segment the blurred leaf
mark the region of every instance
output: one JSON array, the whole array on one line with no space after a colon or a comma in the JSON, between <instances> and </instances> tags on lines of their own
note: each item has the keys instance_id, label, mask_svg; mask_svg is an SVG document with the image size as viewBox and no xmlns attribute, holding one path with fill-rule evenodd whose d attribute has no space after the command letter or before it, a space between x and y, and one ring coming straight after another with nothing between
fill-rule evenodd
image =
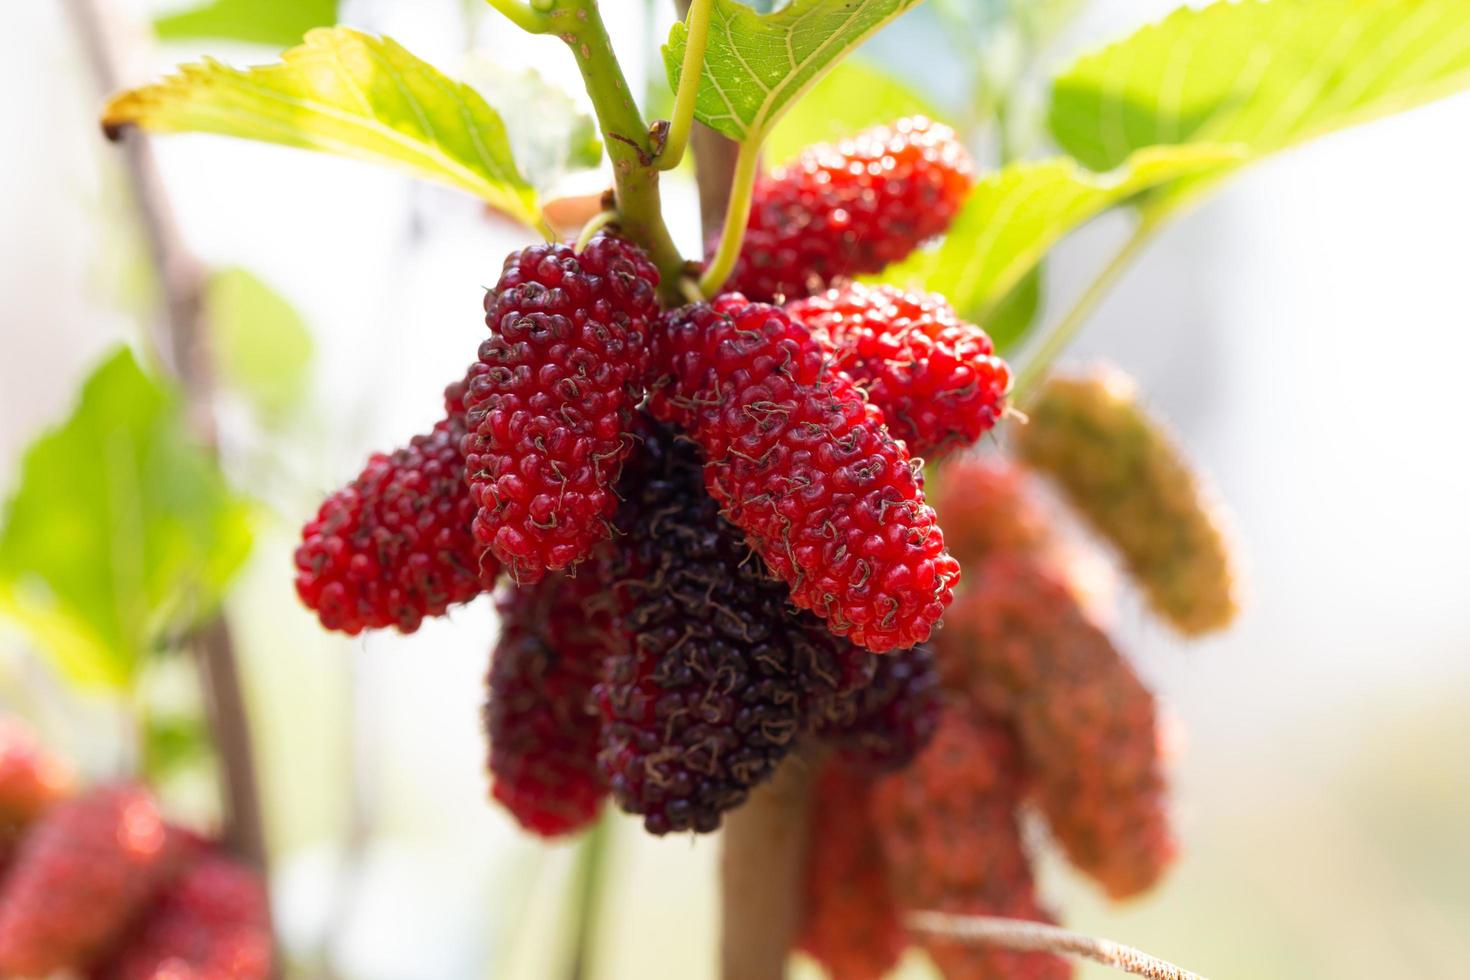
<instances>
[{"instance_id":1,"label":"blurred leaf","mask_svg":"<svg viewBox=\"0 0 1470 980\"><path fill-rule=\"evenodd\" d=\"M1177 147L1152 147L1140 151L1114 172L1103 175L1091 173L1069 158L1018 162L986 177L974 187L945 239L938 247L920 252L882 274L881 281L924 288L947 295L961 315L987 326L1000 305L1057 241L1103 211L1161 183L1228 164L1238 158L1238 152L1229 147L1202 145Z\"/></svg>"},{"instance_id":2,"label":"blurred leaf","mask_svg":"<svg viewBox=\"0 0 1470 980\"><path fill-rule=\"evenodd\" d=\"M19 487L9 503L0 537L0 609L31 631L39 646L77 681L121 687L131 684L145 653L165 631L183 629L211 611L250 548L249 507L230 491L211 459L187 438L177 397L140 369L126 348L109 357L87 381L71 417L58 428L41 436L24 456Z\"/></svg>"},{"instance_id":3,"label":"blurred leaf","mask_svg":"<svg viewBox=\"0 0 1470 980\"><path fill-rule=\"evenodd\" d=\"M215 0L197 7L165 15L155 20L155 32L162 39L218 38L285 47L299 43L309 29L336 24L338 14L338 0Z\"/></svg>"},{"instance_id":4,"label":"blurred leaf","mask_svg":"<svg viewBox=\"0 0 1470 980\"><path fill-rule=\"evenodd\" d=\"M738 141L763 138L792 103L840 60L870 36L919 1L909 0L797 0L775 13L763 15L736 0L713 0L709 38L695 113L699 120ZM662 51L671 85L677 89L687 35L685 24L676 22Z\"/></svg>"},{"instance_id":5,"label":"blurred leaf","mask_svg":"<svg viewBox=\"0 0 1470 980\"><path fill-rule=\"evenodd\" d=\"M1041 312L1043 296L1043 265L1034 266L995 306L983 325L1001 355L1009 355L1020 345L1036 322Z\"/></svg>"},{"instance_id":6,"label":"blurred leaf","mask_svg":"<svg viewBox=\"0 0 1470 980\"><path fill-rule=\"evenodd\" d=\"M110 134L132 125L154 132L206 132L299 147L390 165L471 192L510 216L549 234L534 190L518 170L501 116L471 87L448 78L394 42L343 28L325 28L309 31L304 44L284 52L281 63L240 70L211 59L184 67L159 83L124 92L107 103L101 120Z\"/></svg>"},{"instance_id":7,"label":"blurred leaf","mask_svg":"<svg viewBox=\"0 0 1470 980\"><path fill-rule=\"evenodd\" d=\"M475 57L467 64L465 80L479 91L488 101L497 106L505 123L514 157L540 191L551 187L567 172L596 168L601 161L602 145L595 121L580 109L568 93L531 69L517 71L505 68L483 57Z\"/></svg>"},{"instance_id":8,"label":"blurred leaf","mask_svg":"<svg viewBox=\"0 0 1470 980\"><path fill-rule=\"evenodd\" d=\"M850 60L838 64L798 99L775 126L767 140L766 153L771 161L782 162L795 157L805 147L813 143L837 140L871 126L890 122L906 116L921 115L936 119L939 115L921 96L905 83L877 68L860 61Z\"/></svg>"},{"instance_id":9,"label":"blurred leaf","mask_svg":"<svg viewBox=\"0 0 1470 980\"><path fill-rule=\"evenodd\" d=\"M1240 163L1343 127L1416 106L1470 86L1470 4L1463 0L1275 0L1216 3L1203 9L1183 9L1121 41L1077 61L1055 81L1049 126L1061 147L1095 170L1118 167L1142 146L1187 143L1241 144L1249 150ZM1152 206L1160 211L1209 186L1230 171L1225 169L1179 182L1156 196Z\"/></svg>"},{"instance_id":10,"label":"blurred leaf","mask_svg":"<svg viewBox=\"0 0 1470 980\"><path fill-rule=\"evenodd\" d=\"M268 419L279 419L303 398L313 351L313 341L300 315L286 300L250 272L235 266L214 271L207 286L208 323L217 373L229 385L244 394L260 414Z\"/></svg>"}]
</instances>

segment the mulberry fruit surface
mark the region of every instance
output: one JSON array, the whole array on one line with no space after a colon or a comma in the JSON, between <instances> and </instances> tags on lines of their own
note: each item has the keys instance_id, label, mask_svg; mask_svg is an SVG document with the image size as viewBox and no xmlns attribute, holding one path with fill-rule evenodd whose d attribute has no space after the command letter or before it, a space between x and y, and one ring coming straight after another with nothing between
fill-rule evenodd
<instances>
[{"instance_id":1,"label":"mulberry fruit surface","mask_svg":"<svg viewBox=\"0 0 1470 980\"><path fill-rule=\"evenodd\" d=\"M941 707L939 680L932 649L927 644L879 657L875 675L869 685L836 700L838 704L814 724L814 731L839 749L842 762L865 771L893 770L907 765L924 749L936 729Z\"/></svg>"},{"instance_id":2,"label":"mulberry fruit surface","mask_svg":"<svg viewBox=\"0 0 1470 980\"><path fill-rule=\"evenodd\" d=\"M1155 884L1176 854L1167 810L1167 789L1155 701L1104 632L1091 621L1063 580L1033 559L998 553L975 568L969 587L954 606L937 644L948 687L970 692L981 708L1015 726L1041 809L1069 860L1117 899L1136 894Z\"/></svg>"},{"instance_id":3,"label":"mulberry fruit surface","mask_svg":"<svg viewBox=\"0 0 1470 980\"><path fill-rule=\"evenodd\" d=\"M1155 612L1185 635L1196 635L1220 629L1231 623L1238 609L1230 548L1214 508L1183 455L1165 429L1145 414L1129 381L1115 371L1079 377L1055 377L1046 383L1027 407L1030 421L1017 430L1017 450L1027 463L1054 479L1095 530L1115 546Z\"/></svg>"},{"instance_id":4,"label":"mulberry fruit surface","mask_svg":"<svg viewBox=\"0 0 1470 980\"><path fill-rule=\"evenodd\" d=\"M253 870L219 855L209 854L198 859L162 891L138 926L117 949L108 954L104 963L90 973L91 980L266 980L272 976L273 950L266 886Z\"/></svg>"},{"instance_id":5,"label":"mulberry fruit surface","mask_svg":"<svg viewBox=\"0 0 1470 980\"><path fill-rule=\"evenodd\" d=\"M359 476L324 502L315 518L305 526L295 557L297 591L304 604L315 611L324 627L354 635L365 629L395 627L406 634L417 629L425 617L442 615L451 605L463 603L492 588L500 566L476 542L470 529L476 510L467 488L461 445L465 430L463 398L466 384L481 371L477 364L463 381L445 390L446 417L427 434L414 437L409 445L390 454L375 454Z\"/></svg>"},{"instance_id":6,"label":"mulberry fruit surface","mask_svg":"<svg viewBox=\"0 0 1470 980\"><path fill-rule=\"evenodd\" d=\"M804 729L812 704L869 681L874 665L872 656L825 631L812 616L798 616L789 604L787 586L769 575L704 489L700 456L694 446L669 430L651 425L635 468L630 468L618 521L622 547L609 552L607 576L618 599L613 631L617 641L596 694L604 723L600 765L615 799L626 811L642 815L649 832L713 831L726 811L744 802L750 789L770 776Z\"/></svg>"},{"instance_id":7,"label":"mulberry fruit surface","mask_svg":"<svg viewBox=\"0 0 1470 980\"><path fill-rule=\"evenodd\" d=\"M781 309L728 293L711 304L695 304L664 316L654 333L652 412L685 427L704 453L707 489L773 573L790 585L791 601L823 618L829 630L877 653L925 642L952 598L960 567L947 551L934 513L925 503L920 472L902 444L891 437L880 414L844 376L828 372L821 344Z\"/></svg>"},{"instance_id":8,"label":"mulberry fruit surface","mask_svg":"<svg viewBox=\"0 0 1470 980\"><path fill-rule=\"evenodd\" d=\"M869 812L871 785L866 778L834 760L824 765L814 790L804 877L803 917L797 945L824 966L836 980L880 980L896 965L908 943L899 910L891 894L881 844Z\"/></svg>"},{"instance_id":9,"label":"mulberry fruit surface","mask_svg":"<svg viewBox=\"0 0 1470 980\"><path fill-rule=\"evenodd\" d=\"M597 769L600 723L591 695L609 648L609 596L592 562L582 565L574 577L554 573L529 586L505 586L498 598L501 632L491 659L485 719L489 740L489 769L493 779L493 794L527 830L549 837L577 831L594 821L607 790Z\"/></svg>"},{"instance_id":10,"label":"mulberry fruit surface","mask_svg":"<svg viewBox=\"0 0 1470 980\"><path fill-rule=\"evenodd\" d=\"M872 815L887 864L893 895L903 908L1051 921L1039 902L1015 812L1024 792L1021 763L1012 736L1003 726L951 711L944 712L933 740L912 766L879 780L872 793ZM961 943L926 934L919 936L945 978L1062 980L1073 975L1069 964L1049 954L1015 952Z\"/></svg>"},{"instance_id":11,"label":"mulberry fruit surface","mask_svg":"<svg viewBox=\"0 0 1470 980\"><path fill-rule=\"evenodd\" d=\"M613 488L634 442L630 434L632 414L642 396L649 322L656 314L657 271L637 246L604 234L593 239L580 255L565 245L536 245L509 256L498 284L485 297L486 322L492 334L480 347L479 360L488 369L471 380L466 399L468 433L464 442L468 480L477 511L473 530L517 582L529 585L548 570L563 570L582 560L607 536L617 501Z\"/></svg>"},{"instance_id":12,"label":"mulberry fruit surface","mask_svg":"<svg viewBox=\"0 0 1470 980\"><path fill-rule=\"evenodd\" d=\"M129 784L100 787L50 809L27 834L0 889L0 976L43 976L64 968L88 964L122 934L173 870L175 847L149 792Z\"/></svg>"},{"instance_id":13,"label":"mulberry fruit surface","mask_svg":"<svg viewBox=\"0 0 1470 980\"><path fill-rule=\"evenodd\" d=\"M882 411L892 433L905 441L912 455L931 458L974 443L995 425L1004 412L1011 381L1009 366L996 355L991 340L983 329L961 320L941 295L852 283L788 305L787 313L826 339L836 368L849 376Z\"/></svg>"},{"instance_id":14,"label":"mulberry fruit surface","mask_svg":"<svg viewBox=\"0 0 1470 980\"><path fill-rule=\"evenodd\" d=\"M810 146L795 160L758 181L739 259L725 288L766 302L802 298L842 278L877 272L906 256L924 241L946 231L971 188L973 164L953 131L945 126L917 117L865 131L837 144Z\"/></svg>"},{"instance_id":15,"label":"mulberry fruit surface","mask_svg":"<svg viewBox=\"0 0 1470 980\"><path fill-rule=\"evenodd\" d=\"M993 553L1004 552L1039 554L1050 549L1046 518L1027 483L1028 476L1020 467L1006 460L991 456L964 455L951 460L942 468L933 505L944 520L947 546L961 563L977 562Z\"/></svg>"}]
</instances>

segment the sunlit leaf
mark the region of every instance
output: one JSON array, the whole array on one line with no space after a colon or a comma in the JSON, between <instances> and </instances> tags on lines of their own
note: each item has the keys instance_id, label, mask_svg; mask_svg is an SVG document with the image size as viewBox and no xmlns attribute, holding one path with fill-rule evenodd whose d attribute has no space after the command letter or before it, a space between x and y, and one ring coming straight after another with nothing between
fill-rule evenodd
<instances>
[{"instance_id":1,"label":"sunlit leaf","mask_svg":"<svg viewBox=\"0 0 1470 980\"><path fill-rule=\"evenodd\" d=\"M1334 130L1418 105L1470 86L1470 2L1455 0L1246 0L1216 3L1203 9L1183 9L1115 44L1080 59L1055 81L1049 125L1060 146L1097 171L1115 168L1142 146L1203 142L1240 144L1249 150L1240 163ZM1167 190L1152 206L1164 208L1226 174L1229 168Z\"/></svg>"},{"instance_id":2,"label":"sunlit leaf","mask_svg":"<svg viewBox=\"0 0 1470 980\"><path fill-rule=\"evenodd\" d=\"M1015 286L992 307L985 319L985 329L994 343L998 352L1005 356L1015 350L1037 322L1043 307L1043 265L1037 264Z\"/></svg>"},{"instance_id":3,"label":"sunlit leaf","mask_svg":"<svg viewBox=\"0 0 1470 980\"><path fill-rule=\"evenodd\" d=\"M766 156L775 163L794 158L806 145L843 138L873 125L891 122L906 116L922 115L937 119L939 114L927 101L904 82L875 67L860 61L848 60L837 65L801 96L775 126L766 142Z\"/></svg>"},{"instance_id":4,"label":"sunlit leaf","mask_svg":"<svg viewBox=\"0 0 1470 980\"><path fill-rule=\"evenodd\" d=\"M183 629L211 611L250 548L250 507L231 492L211 459L188 439L179 402L172 391L143 372L127 350L110 356L87 381L72 415L61 426L41 436L24 456L19 485L8 506L0 533L0 611L30 630L39 648L71 676L88 683L122 686L130 684L145 653L167 632Z\"/></svg>"},{"instance_id":5,"label":"sunlit leaf","mask_svg":"<svg viewBox=\"0 0 1470 980\"><path fill-rule=\"evenodd\" d=\"M602 146L595 121L579 109L568 93L533 70L511 70L482 57L475 57L465 68L465 80L479 90L486 100L497 107L505 123L514 157L536 187L543 190L553 186L564 175L570 172L595 168L601 160Z\"/></svg>"},{"instance_id":6,"label":"sunlit leaf","mask_svg":"<svg viewBox=\"0 0 1470 980\"><path fill-rule=\"evenodd\" d=\"M299 313L282 297L254 275L241 268L217 269L210 277L206 297L211 344L217 373L228 385L241 392L266 419L277 420L298 404L305 390L313 351L313 341Z\"/></svg>"},{"instance_id":7,"label":"sunlit leaf","mask_svg":"<svg viewBox=\"0 0 1470 980\"><path fill-rule=\"evenodd\" d=\"M985 325L1000 304L1057 241L1099 213L1161 183L1228 165L1239 157L1231 147L1202 146L1156 147L1139 151L1114 172L1100 175L1090 172L1068 158L1018 162L986 177L975 186L943 242L884 272L882 280L944 293L963 315Z\"/></svg>"},{"instance_id":8,"label":"sunlit leaf","mask_svg":"<svg viewBox=\"0 0 1470 980\"><path fill-rule=\"evenodd\" d=\"M736 0L714 0L702 79L696 102L696 117L733 139L762 138L794 101L855 47L920 0L794 0L776 13L762 14ZM663 51L670 82L677 89L687 35L684 23L675 23Z\"/></svg>"},{"instance_id":9,"label":"sunlit leaf","mask_svg":"<svg viewBox=\"0 0 1470 980\"><path fill-rule=\"evenodd\" d=\"M155 20L155 31L161 39L217 38L285 47L299 43L308 30L335 24L338 16L338 0L212 0L199 6L167 14Z\"/></svg>"},{"instance_id":10,"label":"sunlit leaf","mask_svg":"<svg viewBox=\"0 0 1470 980\"><path fill-rule=\"evenodd\" d=\"M206 132L315 150L394 166L475 194L506 214L547 232L534 189L517 168L502 118L471 86L450 79L388 38L376 38L343 27L311 30L304 43L283 53L281 63L235 70L213 59L185 66L161 82L122 93L111 100L103 111L103 124L111 134L133 125L154 132Z\"/></svg>"}]
</instances>

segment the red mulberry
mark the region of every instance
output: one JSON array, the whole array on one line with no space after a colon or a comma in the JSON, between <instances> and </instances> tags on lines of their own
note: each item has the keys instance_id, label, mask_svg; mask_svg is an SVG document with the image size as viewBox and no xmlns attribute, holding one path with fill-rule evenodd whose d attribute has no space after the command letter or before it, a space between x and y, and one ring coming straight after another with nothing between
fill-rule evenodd
<instances>
[{"instance_id":1,"label":"red mulberry","mask_svg":"<svg viewBox=\"0 0 1470 980\"><path fill-rule=\"evenodd\" d=\"M608 575L619 601L614 631L618 644L596 693L605 723L600 764L617 802L628 812L643 814L650 833L715 830L724 812L744 802L750 788L768 778L804 729L811 704L870 680L874 657L823 630L816 618L799 615L790 607L786 585L770 576L704 490L700 459L694 447L665 428L650 431L636 472L630 471L619 521L624 547L610 554Z\"/></svg>"},{"instance_id":2,"label":"red mulberry","mask_svg":"<svg viewBox=\"0 0 1470 980\"><path fill-rule=\"evenodd\" d=\"M1089 376L1051 379L1026 408L1031 420L1017 432L1017 448L1024 461L1057 481L1069 500L1116 549L1157 614L1184 634L1195 635L1225 628L1239 611L1231 551L1214 506L1184 456L1165 429L1144 412L1128 379L1115 371Z\"/></svg>"},{"instance_id":3,"label":"red mulberry","mask_svg":"<svg viewBox=\"0 0 1470 980\"><path fill-rule=\"evenodd\" d=\"M962 563L977 562L991 554L1002 552L1038 554L1050 549L1049 534L1045 516L1027 482L1027 474L1020 467L1001 458L966 455L948 461L940 472L934 506L944 520L947 546Z\"/></svg>"},{"instance_id":4,"label":"red mulberry","mask_svg":"<svg viewBox=\"0 0 1470 980\"><path fill-rule=\"evenodd\" d=\"M1023 776L1012 736L1004 727L946 710L933 740L912 766L878 781L872 794L872 814L888 867L893 895L905 909L1050 921L1036 896L1031 870L1015 813L1023 793ZM1058 980L1072 976L1066 961L1046 954L1015 952L948 941L940 937L919 934L945 978Z\"/></svg>"},{"instance_id":5,"label":"red mulberry","mask_svg":"<svg viewBox=\"0 0 1470 980\"><path fill-rule=\"evenodd\" d=\"M804 910L797 946L820 962L837 980L879 980L896 965L908 942L899 911L890 892L881 844L869 813L871 788L867 779L837 762L829 762L823 769L814 792L804 879Z\"/></svg>"},{"instance_id":6,"label":"red mulberry","mask_svg":"<svg viewBox=\"0 0 1470 980\"><path fill-rule=\"evenodd\" d=\"M489 768L493 778L493 794L527 830L549 837L574 832L593 822L607 790L596 768L600 722L590 696L608 650L610 597L597 574L594 562L581 567L575 577L552 573L532 586L505 587L498 600L501 632L491 662L485 718L490 747Z\"/></svg>"},{"instance_id":7,"label":"red mulberry","mask_svg":"<svg viewBox=\"0 0 1470 980\"><path fill-rule=\"evenodd\" d=\"M1099 882L1112 897L1128 897L1154 885L1176 853L1168 818L1165 775L1154 699L1102 631L1092 623L1064 581L1036 562L1020 556L997 554L982 563L951 612L937 645L943 671L951 688L970 692L983 709L1015 725L1042 810L1071 862Z\"/></svg>"},{"instance_id":8,"label":"red mulberry","mask_svg":"<svg viewBox=\"0 0 1470 980\"><path fill-rule=\"evenodd\" d=\"M890 436L879 413L846 378L828 372L820 343L782 310L729 293L711 304L697 304L666 315L654 333L654 413L684 425L704 452L707 488L771 570L790 585L792 602L823 617L829 630L878 653L924 643L951 600L960 567L948 553L933 511L925 504L920 472L902 444Z\"/></svg>"},{"instance_id":9,"label":"red mulberry","mask_svg":"<svg viewBox=\"0 0 1470 980\"><path fill-rule=\"evenodd\" d=\"M498 284L485 298L486 320L492 335L480 346L479 359L488 369L471 382L466 400L469 431L464 443L470 489L477 508L473 531L520 584L532 583L548 570L563 570L586 558L597 544L608 537L617 499L612 489L634 442L629 433L632 413L642 396L649 322L656 314L657 271L638 248L613 236L597 236L580 255L563 245L534 246L509 256Z\"/></svg>"},{"instance_id":10,"label":"red mulberry","mask_svg":"<svg viewBox=\"0 0 1470 980\"><path fill-rule=\"evenodd\" d=\"M43 976L59 969L87 964L122 934L172 870L175 849L150 793L139 787L122 785L99 788L52 808L26 835L0 891L0 976Z\"/></svg>"},{"instance_id":11,"label":"red mulberry","mask_svg":"<svg viewBox=\"0 0 1470 980\"><path fill-rule=\"evenodd\" d=\"M982 329L959 319L946 299L934 294L904 291L893 287L853 284L787 305L788 313L827 340L835 367L849 376L882 411L892 433L906 442L912 455L932 458L973 443L994 426L1003 413L1011 379L1007 363L995 355L993 343Z\"/></svg>"},{"instance_id":12,"label":"red mulberry","mask_svg":"<svg viewBox=\"0 0 1470 980\"><path fill-rule=\"evenodd\" d=\"M804 297L843 277L876 272L906 256L922 242L946 230L969 192L972 178L972 161L950 128L916 117L866 131L838 144L810 146L796 159L758 182L738 264L725 287L765 302Z\"/></svg>"},{"instance_id":13,"label":"red mulberry","mask_svg":"<svg viewBox=\"0 0 1470 980\"><path fill-rule=\"evenodd\" d=\"M405 633L416 631L424 617L442 615L451 605L466 602L492 587L500 566L477 545L470 529L476 511L465 483L461 441L465 433L463 397L467 382L482 370L476 365L463 381L445 391L446 417L428 434L414 437L408 446L389 455L377 454L351 484L331 495L304 529L295 557L297 593L326 628L355 635L364 629L394 627Z\"/></svg>"},{"instance_id":14,"label":"red mulberry","mask_svg":"<svg viewBox=\"0 0 1470 980\"><path fill-rule=\"evenodd\" d=\"M898 769L908 764L924 749L934 732L940 713L940 693L933 652L927 644L879 657L875 676L867 686L836 700L839 704L813 726L816 733L839 748L844 763L870 771Z\"/></svg>"},{"instance_id":15,"label":"red mulberry","mask_svg":"<svg viewBox=\"0 0 1470 980\"><path fill-rule=\"evenodd\" d=\"M204 855L161 892L136 930L91 973L92 980L266 980L272 976L273 949L266 891L260 876L251 869L218 855Z\"/></svg>"}]
</instances>

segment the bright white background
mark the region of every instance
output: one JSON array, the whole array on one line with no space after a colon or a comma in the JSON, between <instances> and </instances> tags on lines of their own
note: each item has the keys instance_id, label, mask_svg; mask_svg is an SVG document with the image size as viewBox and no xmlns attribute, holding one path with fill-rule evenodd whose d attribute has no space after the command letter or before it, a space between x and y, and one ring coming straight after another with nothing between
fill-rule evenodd
<instances>
[{"instance_id":1,"label":"bright white background","mask_svg":"<svg viewBox=\"0 0 1470 980\"><path fill-rule=\"evenodd\" d=\"M1187 647L1152 623L1126 594L1117 628L1187 733L1176 789L1186 856L1165 887L1137 904L1111 908L1059 868L1049 868L1047 890L1068 924L1135 943L1214 977L1461 978L1470 953L1470 455L1465 448L1470 347L1470 99L1463 97L1325 140L1257 167L1156 241L1087 328L1073 359L1105 356L1133 373L1227 501L1248 571L1249 603L1239 625L1223 638ZM292 534L323 493L352 475L368 451L397 444L432 421L440 387L456 376L482 337L480 297L521 233L485 220L467 199L361 165L206 137L161 141L158 150L189 241L210 262L244 264L281 290L307 317L317 342L312 413L276 445L236 444L231 464L241 482L265 492L280 511L233 601L246 654L281 872L277 886L290 942L304 956L320 941L349 809L347 730L355 697L364 773L357 786L376 831L335 932L345 975L366 980L548 975L568 851L539 849L486 803L477 707L494 618L483 600L412 637L326 638L290 596ZM0 43L0 91L7 93L0 173L0 485L8 493L23 445L66 412L77 383L104 349L136 328L126 311L142 284L118 176L93 121L95 101L56 1L11 4ZM651 840L620 823L593 976L708 977L715 945L712 841ZM387 33L449 70L464 56L462 6L452 0L348 2L349 22ZM1104 219L1064 245L1053 267L1051 309L1060 309L1119 238L1121 225ZM524 39L482 17L479 47L499 60L570 79L570 63L556 42ZM1056 55L1119 33L1167 4L1097 3ZM647 56L640 4L611 2L609 18L629 65ZM154 51L136 80L206 49ZM233 61L265 60L266 51L209 47ZM243 419L226 420L248 442Z\"/></svg>"}]
</instances>

